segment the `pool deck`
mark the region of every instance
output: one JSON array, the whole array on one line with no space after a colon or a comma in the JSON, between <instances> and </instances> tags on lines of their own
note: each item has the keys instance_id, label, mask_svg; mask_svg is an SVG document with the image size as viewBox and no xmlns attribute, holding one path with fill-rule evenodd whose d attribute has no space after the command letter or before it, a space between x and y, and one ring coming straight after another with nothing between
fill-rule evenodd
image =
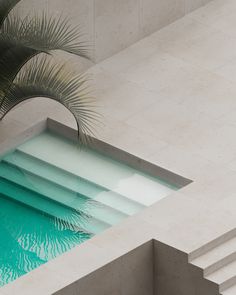
<instances>
[{"instance_id":1,"label":"pool deck","mask_svg":"<svg viewBox=\"0 0 236 295\"><path fill-rule=\"evenodd\" d=\"M196 249L236 227L236 51L236 0L215 0L176 22L146 38L125 50L93 67L89 70L94 76L95 94L98 99L99 112L103 114L103 125L99 126L96 134L98 138L108 143L193 181L193 183L159 202L134 217L96 237L80 246L80 250L75 249L0 290L0 295L29 294L50 294L76 279L89 273L104 264L151 239L156 239L189 254ZM34 100L11 112L0 125L0 144L26 129L36 121L40 122L47 117L56 119L71 127L76 127L73 117L60 106L44 99ZM76 255L81 258L83 267L73 266L71 272L65 275L63 269ZM83 259L89 251L94 252L90 263Z\"/></svg>"}]
</instances>

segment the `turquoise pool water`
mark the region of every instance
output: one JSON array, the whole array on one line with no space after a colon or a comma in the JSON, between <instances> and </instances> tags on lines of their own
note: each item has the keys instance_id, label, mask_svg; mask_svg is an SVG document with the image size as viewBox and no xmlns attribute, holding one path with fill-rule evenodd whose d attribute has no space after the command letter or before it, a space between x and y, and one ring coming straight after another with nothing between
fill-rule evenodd
<instances>
[{"instance_id":1,"label":"turquoise pool water","mask_svg":"<svg viewBox=\"0 0 236 295\"><path fill-rule=\"evenodd\" d=\"M125 218L136 213L168 195L176 188L160 180L140 172L122 163L113 160L89 149L78 149L77 145L70 141L53 134L45 132L22 145L12 152L2 158L0 164L0 286L4 285L52 259L110 227L120 222Z\"/></svg>"},{"instance_id":2,"label":"turquoise pool water","mask_svg":"<svg viewBox=\"0 0 236 295\"><path fill-rule=\"evenodd\" d=\"M16 202L8 198L6 198L4 194L0 194L0 204L1 208L0 215L0 233L1 237L0 242L0 287L22 275L43 264L49 260L90 238L91 234L85 233L81 231L75 231L71 230L62 224L59 225L57 221L52 217L39 211L33 209Z\"/></svg>"}]
</instances>

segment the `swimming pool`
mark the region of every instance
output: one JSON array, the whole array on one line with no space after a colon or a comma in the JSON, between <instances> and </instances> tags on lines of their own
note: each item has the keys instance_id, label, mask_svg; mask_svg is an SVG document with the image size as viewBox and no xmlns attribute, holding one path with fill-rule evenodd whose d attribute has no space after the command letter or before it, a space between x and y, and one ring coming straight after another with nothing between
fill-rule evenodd
<instances>
[{"instance_id":1,"label":"swimming pool","mask_svg":"<svg viewBox=\"0 0 236 295\"><path fill-rule=\"evenodd\" d=\"M110 227L119 223L124 219L138 212L170 194L176 187L160 179L151 176L93 150L88 148L82 148L73 142L55 134L46 131L21 145L1 159L0 166L0 233L1 237L0 246L0 287L76 246Z\"/></svg>"}]
</instances>

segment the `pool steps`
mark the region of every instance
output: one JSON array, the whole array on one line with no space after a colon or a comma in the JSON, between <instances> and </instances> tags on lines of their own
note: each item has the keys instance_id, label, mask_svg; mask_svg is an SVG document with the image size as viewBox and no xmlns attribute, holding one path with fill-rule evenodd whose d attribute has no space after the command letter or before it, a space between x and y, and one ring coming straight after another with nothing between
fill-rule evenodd
<instances>
[{"instance_id":1,"label":"pool steps","mask_svg":"<svg viewBox=\"0 0 236 295\"><path fill-rule=\"evenodd\" d=\"M111 158L106 156L91 149L79 147L76 143L65 139L53 134L45 132L22 145L18 147L17 150L25 153L63 170L94 183L98 184L106 189L122 195L131 200L139 203L145 206L149 206L164 198L175 190L176 188L167 184L159 179L152 177Z\"/></svg>"},{"instance_id":2,"label":"pool steps","mask_svg":"<svg viewBox=\"0 0 236 295\"><path fill-rule=\"evenodd\" d=\"M236 285L232 286L234 287L229 288L223 292L222 291L222 295L235 295L236 293Z\"/></svg>"},{"instance_id":3,"label":"pool steps","mask_svg":"<svg viewBox=\"0 0 236 295\"><path fill-rule=\"evenodd\" d=\"M45 132L22 145L2 159L0 167L0 182L3 194L7 197L15 200L62 221L70 227L77 228L85 232L96 234L118 223L127 217L139 212L143 209L163 198L175 189L161 180L145 174L111 158L107 157L88 148L79 148L77 144L53 134Z\"/></svg>"},{"instance_id":4,"label":"pool steps","mask_svg":"<svg viewBox=\"0 0 236 295\"><path fill-rule=\"evenodd\" d=\"M54 184L67 189L74 193L78 193L99 202L104 205L110 207L123 213L127 215L132 215L138 212L146 206L144 205L129 199L122 195L115 192L110 191L103 187L95 183L90 182L80 177L62 169L54 166L43 161L33 156L23 152L17 151L16 152L5 157L4 161L21 169L26 172L47 180Z\"/></svg>"},{"instance_id":5,"label":"pool steps","mask_svg":"<svg viewBox=\"0 0 236 295\"><path fill-rule=\"evenodd\" d=\"M69 172L56 167L26 153L17 150L5 157L1 164L0 169L1 182L4 187L4 179L13 185L12 182L18 186L20 192L15 197L12 190L11 194L5 192L5 195L29 206L35 209L57 218L66 222L70 219L71 212L67 209L71 209L76 211L75 217L80 213L82 214L78 221L73 220L70 222L74 227L78 223L80 228L84 231L95 234L101 232L107 228L118 223L126 217L139 211L146 206L127 198L117 193L109 191L105 188L90 182ZM57 212L50 210L50 202L53 201L59 205ZM81 224L84 219L86 221ZM65 207L64 211L61 209Z\"/></svg>"},{"instance_id":6,"label":"pool steps","mask_svg":"<svg viewBox=\"0 0 236 295\"><path fill-rule=\"evenodd\" d=\"M3 161L0 167L0 176L8 179L29 190L40 194L50 199L74 210L80 211L84 213L111 225L117 224L119 222L124 218L128 216L114 209L101 204L80 194L54 184L49 181L39 177L35 175L21 170Z\"/></svg>"},{"instance_id":7,"label":"pool steps","mask_svg":"<svg viewBox=\"0 0 236 295\"><path fill-rule=\"evenodd\" d=\"M229 232L225 235L218 238L214 240L193 252L189 256L189 262L193 265L203 270L203 276L205 279L214 283L219 287L219 293L222 295L236 295L236 231L234 230Z\"/></svg>"},{"instance_id":8,"label":"pool steps","mask_svg":"<svg viewBox=\"0 0 236 295\"><path fill-rule=\"evenodd\" d=\"M4 178L0 178L1 194L7 197L30 207L36 210L46 214L62 221L65 226L74 230L79 230L95 234L103 231L110 226L109 224L88 216L79 212L72 211L68 208L44 197L44 196L38 193L28 190L21 186ZM16 187L17 189L17 195L16 192Z\"/></svg>"}]
</instances>

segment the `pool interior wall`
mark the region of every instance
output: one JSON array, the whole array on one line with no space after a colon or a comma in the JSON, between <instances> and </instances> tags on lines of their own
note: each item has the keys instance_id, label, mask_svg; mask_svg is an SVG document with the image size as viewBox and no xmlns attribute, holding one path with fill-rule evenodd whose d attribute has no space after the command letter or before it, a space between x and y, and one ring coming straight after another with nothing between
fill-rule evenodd
<instances>
[{"instance_id":1,"label":"pool interior wall","mask_svg":"<svg viewBox=\"0 0 236 295\"><path fill-rule=\"evenodd\" d=\"M108 228L119 223L124 219L136 213L166 196L179 188L159 178L149 175L91 149L79 146L70 140L46 130L41 134L22 144L11 152L3 157L0 163L0 196L1 208L0 217L1 221L0 232L2 238L0 244L1 255L0 262L0 287L8 283L22 275L41 265Z\"/></svg>"}]
</instances>

